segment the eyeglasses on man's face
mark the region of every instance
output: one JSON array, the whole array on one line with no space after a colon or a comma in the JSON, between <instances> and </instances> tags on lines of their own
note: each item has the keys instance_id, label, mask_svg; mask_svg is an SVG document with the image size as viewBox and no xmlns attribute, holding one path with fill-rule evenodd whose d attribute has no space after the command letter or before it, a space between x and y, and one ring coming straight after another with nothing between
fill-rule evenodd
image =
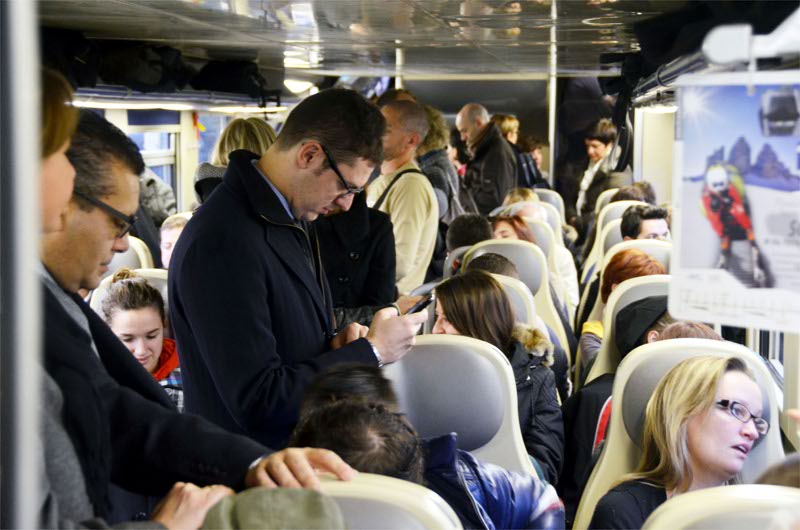
<instances>
[{"instance_id":1,"label":"eyeglasses on man's face","mask_svg":"<svg viewBox=\"0 0 800 530\"><path fill-rule=\"evenodd\" d=\"M114 208L106 203L77 190L73 190L73 194L79 197L89 203L99 208L111 217L117 229L115 236L116 239L120 239L126 236L131 230L137 219L135 215L127 215Z\"/></svg>"},{"instance_id":2,"label":"eyeglasses on man's face","mask_svg":"<svg viewBox=\"0 0 800 530\"><path fill-rule=\"evenodd\" d=\"M765 420L752 414L744 405L739 402L725 399L715 402L718 406L725 409L734 417L743 423L746 423L752 419L755 427L760 436L766 435L769 430L769 423Z\"/></svg>"},{"instance_id":3,"label":"eyeglasses on man's face","mask_svg":"<svg viewBox=\"0 0 800 530\"><path fill-rule=\"evenodd\" d=\"M349 185L343 176L337 164L336 164L328 150L323 146L321 146L322 150L326 157L331 169L335 172L346 191L340 195L340 199L346 197L349 195L353 195L361 193L364 189L364 187L357 187Z\"/></svg>"}]
</instances>

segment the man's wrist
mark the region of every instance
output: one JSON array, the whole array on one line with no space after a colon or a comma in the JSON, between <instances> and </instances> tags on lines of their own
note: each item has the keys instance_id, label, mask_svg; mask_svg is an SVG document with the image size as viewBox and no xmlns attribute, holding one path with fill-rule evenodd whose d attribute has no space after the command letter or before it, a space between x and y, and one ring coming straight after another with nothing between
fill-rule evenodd
<instances>
[{"instance_id":1,"label":"man's wrist","mask_svg":"<svg viewBox=\"0 0 800 530\"><path fill-rule=\"evenodd\" d=\"M368 339L365 338L370 346L377 360L378 364L379 367L383 367L384 363L383 359L380 353L376 347L373 342L372 342Z\"/></svg>"}]
</instances>

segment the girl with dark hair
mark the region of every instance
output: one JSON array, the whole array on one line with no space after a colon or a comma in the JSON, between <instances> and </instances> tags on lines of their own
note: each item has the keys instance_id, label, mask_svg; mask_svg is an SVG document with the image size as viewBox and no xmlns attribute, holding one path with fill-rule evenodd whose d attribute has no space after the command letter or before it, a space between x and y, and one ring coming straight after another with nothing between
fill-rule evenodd
<instances>
[{"instance_id":1,"label":"girl with dark hair","mask_svg":"<svg viewBox=\"0 0 800 530\"><path fill-rule=\"evenodd\" d=\"M102 316L114 333L130 351L138 361L161 385L174 403L179 411L183 412L183 392L179 360L175 341L164 337L166 317L164 301L159 291L129 269L123 268L114 274L111 285L105 298L102 303Z\"/></svg>"},{"instance_id":2,"label":"girl with dark hair","mask_svg":"<svg viewBox=\"0 0 800 530\"><path fill-rule=\"evenodd\" d=\"M554 485L561 471L564 447L563 424L558 402L554 375L550 367L553 363L553 345L537 330L517 323L509 300L501 285L490 275L482 271L473 270L447 280L436 287L436 321L432 333L469 336L489 343L498 348L510 360L517 387L520 426L527 451L541 466L547 481Z\"/></svg>"}]
</instances>

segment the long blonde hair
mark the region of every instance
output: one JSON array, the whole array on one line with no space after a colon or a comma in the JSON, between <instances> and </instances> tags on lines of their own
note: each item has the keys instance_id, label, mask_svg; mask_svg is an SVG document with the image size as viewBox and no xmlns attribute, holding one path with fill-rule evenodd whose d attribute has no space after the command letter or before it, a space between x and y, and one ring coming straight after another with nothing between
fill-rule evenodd
<instances>
[{"instance_id":1,"label":"long blonde hair","mask_svg":"<svg viewBox=\"0 0 800 530\"><path fill-rule=\"evenodd\" d=\"M694 417L705 414L714 406L717 389L725 373L736 371L743 373L755 382L755 377L742 359L735 357L722 357L707 355L687 359L674 366L658 384L646 407L642 446L642 455L635 471L623 477L620 482L632 480L646 480L662 486L668 491L683 493L691 486L693 479L688 444L688 425Z\"/></svg>"},{"instance_id":2,"label":"long blonde hair","mask_svg":"<svg viewBox=\"0 0 800 530\"><path fill-rule=\"evenodd\" d=\"M227 166L229 162L229 154L233 151L239 149L246 149L260 156L264 154L275 141L276 135L272 127L263 119L256 117L245 118L237 118L231 121L222 132L215 147L211 163L216 166Z\"/></svg>"}]
</instances>

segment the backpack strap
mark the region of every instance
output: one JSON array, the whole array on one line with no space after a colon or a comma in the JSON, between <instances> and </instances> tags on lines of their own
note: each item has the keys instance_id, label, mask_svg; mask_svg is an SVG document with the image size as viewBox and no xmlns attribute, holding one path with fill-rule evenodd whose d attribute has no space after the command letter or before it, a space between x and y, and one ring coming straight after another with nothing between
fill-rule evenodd
<instances>
[{"instance_id":1,"label":"backpack strap","mask_svg":"<svg viewBox=\"0 0 800 530\"><path fill-rule=\"evenodd\" d=\"M422 174L421 170L417 169L407 169L397 174L392 180L380 196L379 198L373 206L374 209L379 209L385 200L389 192L396 182L404 175L408 173L417 173Z\"/></svg>"}]
</instances>

